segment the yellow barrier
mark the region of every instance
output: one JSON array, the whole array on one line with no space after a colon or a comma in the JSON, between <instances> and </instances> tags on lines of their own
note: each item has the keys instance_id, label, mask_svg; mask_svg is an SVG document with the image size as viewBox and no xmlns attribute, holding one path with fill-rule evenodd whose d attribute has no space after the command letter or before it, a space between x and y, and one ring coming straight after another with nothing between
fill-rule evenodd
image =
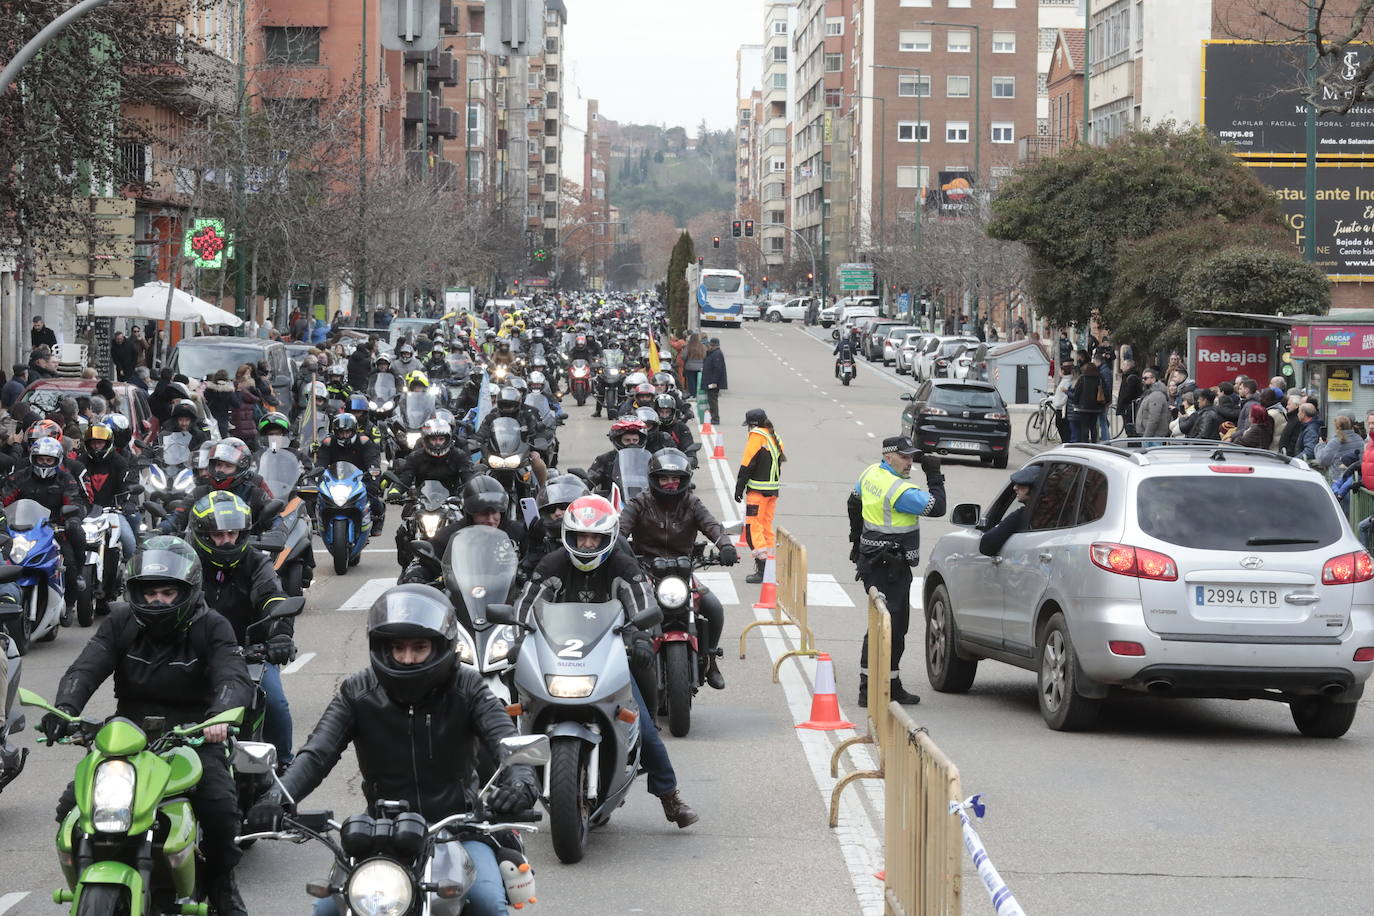
<instances>
[{"instance_id":1,"label":"yellow barrier","mask_svg":"<svg viewBox=\"0 0 1374 916\"><path fill-rule=\"evenodd\" d=\"M783 653L773 667L773 681L778 683L780 666L788 658L800 656L815 657L814 635L808 625L807 612L807 577L808 565L806 548L785 529L779 528L777 532L776 557L775 563L777 596L771 620L754 621L745 626L741 634L739 657L745 659L747 634L754 628L769 626L777 627L796 626L799 632L799 648Z\"/></svg>"},{"instance_id":2,"label":"yellow barrier","mask_svg":"<svg viewBox=\"0 0 1374 916\"><path fill-rule=\"evenodd\" d=\"M831 778L837 777L840 757L849 747L861 744L875 745L879 763L877 770L856 770L847 774L837 782L832 791L829 821L830 828L835 828L838 824L840 794L849 783L861 779L884 779L883 755L886 748L884 731L888 724L886 712L891 693L891 678L878 677L869 679L867 716L869 727L868 733L847 739L839 744L831 756ZM890 666L891 652L891 621L885 600L877 589L869 589L868 620L869 666L872 671L887 671Z\"/></svg>"}]
</instances>

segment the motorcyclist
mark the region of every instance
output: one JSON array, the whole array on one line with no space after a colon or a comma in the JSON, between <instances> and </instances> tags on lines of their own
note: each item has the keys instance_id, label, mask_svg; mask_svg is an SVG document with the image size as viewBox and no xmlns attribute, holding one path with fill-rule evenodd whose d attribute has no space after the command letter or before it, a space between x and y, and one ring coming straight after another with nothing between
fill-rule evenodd
<instances>
[{"instance_id":1,"label":"motorcyclist","mask_svg":"<svg viewBox=\"0 0 1374 916\"><path fill-rule=\"evenodd\" d=\"M392 361L389 354L379 354L374 361L374 371L370 374L365 387L365 391L372 400L377 401L379 409L384 401L378 400L377 389L378 378L384 375L390 375L393 381L392 389L393 393L388 399L394 399L395 394L403 390L403 377L392 369Z\"/></svg>"},{"instance_id":2,"label":"motorcyclist","mask_svg":"<svg viewBox=\"0 0 1374 916\"><path fill-rule=\"evenodd\" d=\"M660 416L653 407L642 407L634 409L631 414L645 424L645 433L646 449L652 452L671 445L671 440L665 440L660 431Z\"/></svg>"},{"instance_id":3,"label":"motorcyclist","mask_svg":"<svg viewBox=\"0 0 1374 916\"><path fill-rule=\"evenodd\" d=\"M657 393L653 385L646 381L637 384L630 389L630 394L617 410L617 416L623 416L630 415L640 408L653 408ZM642 372L635 375L642 376Z\"/></svg>"},{"instance_id":4,"label":"motorcyclist","mask_svg":"<svg viewBox=\"0 0 1374 916\"><path fill-rule=\"evenodd\" d=\"M349 396L344 408L347 412L352 414L357 420L360 433L372 439L381 449L383 442L381 431L372 418L369 401L365 395L355 392Z\"/></svg>"},{"instance_id":5,"label":"motorcyclist","mask_svg":"<svg viewBox=\"0 0 1374 916\"><path fill-rule=\"evenodd\" d=\"M175 537L156 536L128 563L126 585L129 604L117 603L59 682L55 707L77 716L102 683L113 674L117 715L139 723L149 716L163 717L172 727L200 722L226 710L250 705L253 688L230 623L205 605L200 564L194 549ZM204 879L211 905L219 916L247 916L232 873L241 855L233 840L239 828L239 807L223 744L229 734L226 724L205 729L205 744L195 749L202 765L201 777L189 794L200 828L200 849L205 859ZM50 743L68 735L70 725L60 717L48 712L39 727ZM69 785L58 806L59 824L76 803L73 787Z\"/></svg>"},{"instance_id":6,"label":"motorcyclist","mask_svg":"<svg viewBox=\"0 0 1374 916\"><path fill-rule=\"evenodd\" d=\"M402 343L396 350L396 358L392 365L394 372L401 378L405 378L413 372L422 370L423 366L421 361L416 357L414 347L408 343Z\"/></svg>"},{"instance_id":7,"label":"motorcyclist","mask_svg":"<svg viewBox=\"0 0 1374 916\"><path fill-rule=\"evenodd\" d=\"M502 339L497 342L495 351L490 358L490 363L494 371L503 366L509 373L514 362L514 355L512 351L511 344L509 340Z\"/></svg>"},{"instance_id":8,"label":"motorcyclist","mask_svg":"<svg viewBox=\"0 0 1374 916\"><path fill-rule=\"evenodd\" d=\"M326 372L326 387L327 395L330 400L338 400L347 403L352 392L347 376L347 371L344 365L339 362L330 366Z\"/></svg>"},{"instance_id":9,"label":"motorcyclist","mask_svg":"<svg viewBox=\"0 0 1374 916\"><path fill-rule=\"evenodd\" d=\"M680 450L668 448L655 453L649 464L649 489L639 493L625 505L620 518L620 532L632 540L636 553L642 557L678 558L692 555L698 532L716 546L723 566L734 566L738 561L738 554L728 535L699 497L691 493L691 467L689 459ZM724 689L725 681L716 661L720 654L718 646L725 622L723 608L718 598L707 589L702 588L699 612L707 621L706 682L715 689Z\"/></svg>"},{"instance_id":10,"label":"motorcyclist","mask_svg":"<svg viewBox=\"0 0 1374 916\"><path fill-rule=\"evenodd\" d=\"M567 358L570 363L575 360L584 360L591 364L600 356L601 348L593 336L583 333L575 336Z\"/></svg>"},{"instance_id":11,"label":"motorcyclist","mask_svg":"<svg viewBox=\"0 0 1374 916\"><path fill-rule=\"evenodd\" d=\"M113 430L102 422L90 425L84 433L82 451L91 490L94 507L116 509L120 528L120 544L123 558L132 557L137 548L133 525L126 514L129 501L127 490L130 485L137 482L137 467L115 448Z\"/></svg>"},{"instance_id":12,"label":"motorcyclist","mask_svg":"<svg viewBox=\"0 0 1374 916\"><path fill-rule=\"evenodd\" d=\"M629 620L648 608L653 598L650 582L629 550L619 549L619 515L607 499L595 495L580 497L569 506L562 519L562 548L549 553L535 568L515 605L520 620L531 620L536 601L598 603L619 599ZM641 763L648 772L648 790L660 799L666 819L683 829L699 820L697 814L681 799L671 761L653 719L654 706L646 702L646 697L656 698L655 657L649 636L637 627L626 626L622 631L633 675L631 681L640 712L638 719L643 746Z\"/></svg>"},{"instance_id":13,"label":"motorcyclist","mask_svg":"<svg viewBox=\"0 0 1374 916\"><path fill-rule=\"evenodd\" d=\"M483 332L483 341L479 349L481 354L488 359L493 356L496 351L496 347L497 339L495 330L488 328Z\"/></svg>"},{"instance_id":14,"label":"motorcyclist","mask_svg":"<svg viewBox=\"0 0 1374 916\"><path fill-rule=\"evenodd\" d=\"M189 498L192 504L215 490L229 491L240 497L249 507L256 519L273 497L261 476L251 470L252 457L250 449L241 439L230 437L213 444L209 453L208 481L199 483ZM188 506L184 504L168 515L159 529L165 534L186 530Z\"/></svg>"},{"instance_id":15,"label":"motorcyclist","mask_svg":"<svg viewBox=\"0 0 1374 916\"><path fill-rule=\"evenodd\" d=\"M80 519L88 508L79 483L62 464L64 454L59 440L45 436L33 442L29 449L28 464L17 466L0 484L0 504L7 507L20 499L32 499L48 509L62 554L64 567L71 577L67 594L70 603L74 602L75 596L86 588L83 574L86 541ZM64 518L63 511L66 506L75 506L80 510L76 517Z\"/></svg>"},{"instance_id":16,"label":"motorcyclist","mask_svg":"<svg viewBox=\"0 0 1374 916\"><path fill-rule=\"evenodd\" d=\"M316 465L326 468L340 462L348 462L364 472L363 480L369 499L374 535L383 528L385 517L385 505L378 480L380 474L381 456L377 443L367 436L360 433L357 418L349 413L340 413L331 420L331 435L323 440L316 454Z\"/></svg>"},{"instance_id":17,"label":"motorcyclist","mask_svg":"<svg viewBox=\"0 0 1374 916\"><path fill-rule=\"evenodd\" d=\"M280 763L291 759L292 727L289 707L283 688L279 667L290 662L296 655L293 618L281 618L263 625L273 605L287 598L270 557L248 546L254 517L246 504L233 493L217 491L200 498L192 508L188 539L201 561L205 603L231 623L238 645L263 644L267 663L261 683L267 700L263 736L277 748Z\"/></svg>"},{"instance_id":18,"label":"motorcyclist","mask_svg":"<svg viewBox=\"0 0 1374 916\"><path fill-rule=\"evenodd\" d=\"M528 381L530 393L543 395L555 417L561 420L566 419L567 415L556 392L550 390L548 379L543 372L536 370L531 372Z\"/></svg>"},{"instance_id":19,"label":"motorcyclist","mask_svg":"<svg viewBox=\"0 0 1374 916\"><path fill-rule=\"evenodd\" d=\"M408 488L420 488L426 481L437 481L451 494L458 494L475 472L470 457L470 451L463 439L455 433L451 422L436 417L425 421L421 428L420 447L412 451L401 464L387 474L395 483ZM398 525L396 535L398 562L404 568L412 556L409 545L410 536L403 525ZM415 511L412 502L407 509L407 513Z\"/></svg>"},{"instance_id":20,"label":"motorcyclist","mask_svg":"<svg viewBox=\"0 0 1374 916\"><path fill-rule=\"evenodd\" d=\"M494 423L500 419L515 419L519 425L521 438L527 443L532 443L534 437L542 428L542 423L538 415L524 404L518 389L507 385L500 390L495 409L484 418L475 435L475 448L484 448L494 442ZM532 448L530 454L530 464L541 487L547 483L547 465L539 451Z\"/></svg>"},{"instance_id":21,"label":"motorcyclist","mask_svg":"<svg viewBox=\"0 0 1374 916\"><path fill-rule=\"evenodd\" d=\"M295 455L300 462L302 469L311 467L311 458L308 453L294 446L289 419L283 414L274 411L267 414L258 422L259 442L266 448L288 451ZM287 494L281 494L281 498L286 498Z\"/></svg>"},{"instance_id":22,"label":"motorcyclist","mask_svg":"<svg viewBox=\"0 0 1374 916\"><path fill-rule=\"evenodd\" d=\"M671 394L660 394L655 399L655 409L659 418L658 438L661 446L675 448L685 453L692 448L695 443L687 423L682 420L677 399Z\"/></svg>"},{"instance_id":23,"label":"motorcyclist","mask_svg":"<svg viewBox=\"0 0 1374 916\"><path fill-rule=\"evenodd\" d=\"M193 450L210 438L210 432L200 420L195 404L190 399L180 399L173 403L168 425L162 432L181 432L190 434L189 448Z\"/></svg>"},{"instance_id":24,"label":"motorcyclist","mask_svg":"<svg viewBox=\"0 0 1374 916\"><path fill-rule=\"evenodd\" d=\"M249 829L272 829L288 797L299 803L318 787L351 743L354 747L367 805L400 800L431 823L472 810L475 742L480 741L492 759L500 759L499 740L517 734L513 722L474 668L456 663L457 620L448 598L427 585L407 584L391 588L372 604L367 619L370 666L345 680L282 779L286 795L276 786L263 795L248 816ZM462 845L475 870L463 912L475 916L506 916L508 898L494 851L482 841L462 840ZM525 811L536 803L538 792L530 767L510 767L484 804L497 817ZM440 839L434 846L433 878L458 877L462 863ZM315 904L315 916L335 916L339 912L331 897ZM424 728L415 727L422 716Z\"/></svg>"},{"instance_id":25,"label":"motorcyclist","mask_svg":"<svg viewBox=\"0 0 1374 916\"><path fill-rule=\"evenodd\" d=\"M643 422L634 417L626 417L612 422L608 437L615 448L598 456L593 462L588 472L589 484L596 493L609 493L613 483L618 451L627 448L647 448L647 430Z\"/></svg>"},{"instance_id":26,"label":"motorcyclist","mask_svg":"<svg viewBox=\"0 0 1374 916\"><path fill-rule=\"evenodd\" d=\"M840 377L841 364L846 361L855 362L855 353L857 349L857 337L842 333L834 346L832 353L835 357L834 371L835 379ZM855 363L855 373L857 373L857 363Z\"/></svg>"},{"instance_id":27,"label":"motorcyclist","mask_svg":"<svg viewBox=\"0 0 1374 916\"><path fill-rule=\"evenodd\" d=\"M561 474L550 479L548 485L541 490L536 501L540 518L539 531L531 529L528 548L520 563L518 579L522 582L530 576L537 565L548 553L561 548L562 530L562 518L568 506L577 499L591 492L584 480L573 474Z\"/></svg>"}]
</instances>

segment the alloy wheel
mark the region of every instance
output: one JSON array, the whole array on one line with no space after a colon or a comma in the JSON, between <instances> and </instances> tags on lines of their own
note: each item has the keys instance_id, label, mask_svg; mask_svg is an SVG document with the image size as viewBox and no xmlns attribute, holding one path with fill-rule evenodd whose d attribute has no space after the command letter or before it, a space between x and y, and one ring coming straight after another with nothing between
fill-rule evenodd
<instances>
[{"instance_id":1,"label":"alloy wheel","mask_svg":"<svg viewBox=\"0 0 1374 916\"><path fill-rule=\"evenodd\" d=\"M1065 643L1063 633L1058 630L1052 630L1047 636L1042 655L1040 688L1045 706L1051 711L1057 711L1064 701L1066 660Z\"/></svg>"}]
</instances>

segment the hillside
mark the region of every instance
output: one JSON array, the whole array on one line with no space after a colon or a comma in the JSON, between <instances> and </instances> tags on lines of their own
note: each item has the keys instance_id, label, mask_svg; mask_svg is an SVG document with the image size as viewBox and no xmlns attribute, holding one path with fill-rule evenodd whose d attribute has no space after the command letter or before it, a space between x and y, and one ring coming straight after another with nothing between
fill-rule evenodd
<instances>
[{"instance_id":1,"label":"hillside","mask_svg":"<svg viewBox=\"0 0 1374 916\"><path fill-rule=\"evenodd\" d=\"M694 217L709 211L734 210L734 136L732 132L700 131L695 139L689 140L682 128L663 128L641 125L619 125L613 142L608 197L627 219L640 212L661 212L671 215L678 226L686 226Z\"/></svg>"}]
</instances>

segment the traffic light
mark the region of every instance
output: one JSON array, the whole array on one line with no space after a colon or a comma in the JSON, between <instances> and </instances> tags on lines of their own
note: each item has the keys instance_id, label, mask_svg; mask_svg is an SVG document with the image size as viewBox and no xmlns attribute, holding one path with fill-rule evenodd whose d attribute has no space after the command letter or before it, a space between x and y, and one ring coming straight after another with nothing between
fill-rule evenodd
<instances>
[{"instance_id":1,"label":"traffic light","mask_svg":"<svg viewBox=\"0 0 1374 916\"><path fill-rule=\"evenodd\" d=\"M700 266L704 266L704 256L700 256L697 259L699 267Z\"/></svg>"},{"instance_id":2,"label":"traffic light","mask_svg":"<svg viewBox=\"0 0 1374 916\"><path fill-rule=\"evenodd\" d=\"M519 289L521 281L519 279L515 279L517 280L514 280L514 287L517 291Z\"/></svg>"},{"instance_id":3,"label":"traffic light","mask_svg":"<svg viewBox=\"0 0 1374 916\"><path fill-rule=\"evenodd\" d=\"M732 224L732 233L733 237L737 238L741 237L741 221L735 220Z\"/></svg>"},{"instance_id":4,"label":"traffic light","mask_svg":"<svg viewBox=\"0 0 1374 916\"><path fill-rule=\"evenodd\" d=\"M768 278L765 274L762 278L762 282L766 285L768 282Z\"/></svg>"},{"instance_id":5,"label":"traffic light","mask_svg":"<svg viewBox=\"0 0 1374 916\"><path fill-rule=\"evenodd\" d=\"M754 220L746 220L744 228L746 237L753 237L755 233L754 230Z\"/></svg>"},{"instance_id":6,"label":"traffic light","mask_svg":"<svg viewBox=\"0 0 1374 916\"><path fill-rule=\"evenodd\" d=\"M717 236L718 237L713 237L713 247L719 249L721 242L721 238Z\"/></svg>"},{"instance_id":7,"label":"traffic light","mask_svg":"<svg viewBox=\"0 0 1374 916\"><path fill-rule=\"evenodd\" d=\"M809 285L812 284L814 280L814 273L809 272L805 275Z\"/></svg>"}]
</instances>

